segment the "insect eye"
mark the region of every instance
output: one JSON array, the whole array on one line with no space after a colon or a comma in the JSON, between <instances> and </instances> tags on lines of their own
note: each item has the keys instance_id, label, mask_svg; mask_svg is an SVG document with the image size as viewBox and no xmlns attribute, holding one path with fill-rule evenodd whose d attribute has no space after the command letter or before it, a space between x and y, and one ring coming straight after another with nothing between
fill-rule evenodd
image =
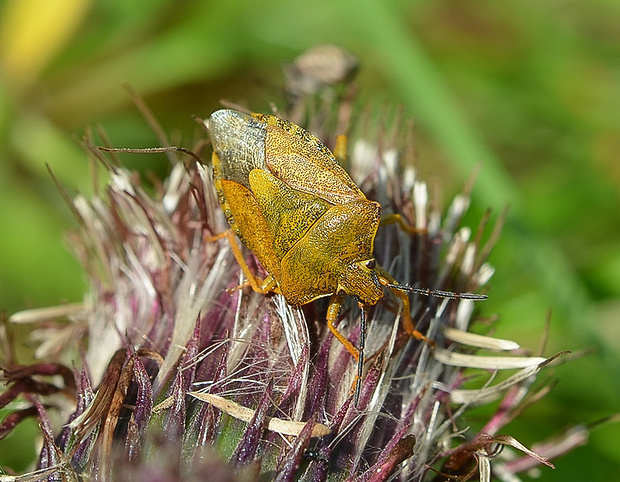
<instances>
[{"instance_id":1,"label":"insect eye","mask_svg":"<svg viewBox=\"0 0 620 482\"><path fill-rule=\"evenodd\" d=\"M365 267L371 270L375 269L376 265L376 261L375 259L371 259L365 262Z\"/></svg>"}]
</instances>

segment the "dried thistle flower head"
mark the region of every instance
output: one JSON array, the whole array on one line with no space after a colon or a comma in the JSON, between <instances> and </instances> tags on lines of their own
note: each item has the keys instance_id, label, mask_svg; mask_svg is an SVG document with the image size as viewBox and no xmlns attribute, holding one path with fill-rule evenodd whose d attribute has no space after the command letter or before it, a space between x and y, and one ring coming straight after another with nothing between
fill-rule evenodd
<instances>
[{"instance_id":1,"label":"dried thistle flower head","mask_svg":"<svg viewBox=\"0 0 620 482\"><path fill-rule=\"evenodd\" d=\"M327 301L320 299L301 307L290 306L281 295L257 293L248 288L226 238L215 237L227 229L213 186L211 167L171 151L172 170L154 194L112 154L110 159L91 145L90 153L101 161L109 176L108 189L89 200L79 195L70 201L80 227L71 237L72 245L89 278L91 289L82 306L70 306L53 313L33 313L36 319L68 316L73 323L46 327L47 340L37 354L44 362L32 367L5 366L4 374L9 387L2 396L6 404L23 393L30 406L15 409L15 418L36 415L42 424L43 446L36 472L23 477L112 480L142 478L154 473L162 480L318 480L353 478L357 480L448 480L480 472L480 480L489 480L491 472L506 480L513 480L514 455L506 458L496 447L508 445L547 465L551 464L499 430L518 413L538 372L549 359L522 355L515 343L469 332L475 309L472 300L411 296L411 316L435 346L410 338L399 329L399 301L386 296L370 310L366 352L368 356L358 405L352 403L351 389L358 369L349 352L333 338L325 323ZM479 291L494 273L485 260L498 235L499 225L483 245L486 218L474 233L460 223L469 205L468 191L458 194L443 217L438 202L430 200L426 184L417 178L413 167L410 130L398 115L389 129L381 128L373 136L355 129L349 143L348 171L369 198L379 201L386 212L400 213L415 230L412 235L393 225L380 228L375 240L376 260L401 282L442 290ZM329 117L363 125L369 118L349 119L350 105L345 102L315 111L314 118L297 103L291 110L312 125ZM501 400L498 410L478 434L468 429L462 420L469 407ZM355 345L361 336L357 304L345 304L337 328ZM63 390L53 381L35 384L35 375L64 374ZM470 375L491 374L480 387L465 386ZM258 273L262 269L249 251L244 251L245 262ZM329 145L337 132L315 132ZM65 395L50 402L48 394L60 391ZM196 156L207 157L201 144L194 149ZM497 373L510 370L511 374L494 382ZM27 314L13 316L13 322L25 321Z\"/></svg>"}]
</instances>

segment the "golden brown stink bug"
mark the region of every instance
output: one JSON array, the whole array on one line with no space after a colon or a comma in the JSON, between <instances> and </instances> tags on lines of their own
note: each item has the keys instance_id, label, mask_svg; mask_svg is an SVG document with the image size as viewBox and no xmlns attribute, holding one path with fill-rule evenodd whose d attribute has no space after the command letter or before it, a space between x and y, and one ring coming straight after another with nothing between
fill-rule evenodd
<instances>
[{"instance_id":1,"label":"golden brown stink bug","mask_svg":"<svg viewBox=\"0 0 620 482\"><path fill-rule=\"evenodd\" d=\"M224 108L213 113L204 123L209 133L213 147L213 173L218 196L226 218L235 234L254 254L269 275L262 281L252 274L231 234L232 249L252 288L261 293L273 292L282 294L289 304L300 306L322 297L331 296L326 318L329 329L358 362L356 401L359 395L365 336L365 306L376 304L384 295L384 287L390 289L403 303L403 326L409 335L426 340L413 326L406 291L452 298L485 299L484 295L460 294L414 288L398 284L373 258L373 246L381 216L381 205L367 198L337 161L333 153L316 137L304 129L290 122L271 115L257 114L248 115ZM359 349L340 333L335 325L344 296L353 296L358 302L362 313Z\"/></svg>"}]
</instances>

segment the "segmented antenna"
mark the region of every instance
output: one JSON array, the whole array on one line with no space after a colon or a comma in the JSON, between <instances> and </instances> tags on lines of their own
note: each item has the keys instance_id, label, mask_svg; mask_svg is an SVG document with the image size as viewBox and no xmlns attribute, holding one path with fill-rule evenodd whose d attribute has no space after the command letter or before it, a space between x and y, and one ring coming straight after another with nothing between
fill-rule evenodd
<instances>
[{"instance_id":1,"label":"segmented antenna","mask_svg":"<svg viewBox=\"0 0 620 482\"><path fill-rule=\"evenodd\" d=\"M488 296L484 294L466 293L456 293L448 291L438 290L434 290L427 288L417 288L409 285L393 284L387 284L388 287L419 294L427 296L432 296L450 299L466 299L476 301L480 301L488 299Z\"/></svg>"}]
</instances>

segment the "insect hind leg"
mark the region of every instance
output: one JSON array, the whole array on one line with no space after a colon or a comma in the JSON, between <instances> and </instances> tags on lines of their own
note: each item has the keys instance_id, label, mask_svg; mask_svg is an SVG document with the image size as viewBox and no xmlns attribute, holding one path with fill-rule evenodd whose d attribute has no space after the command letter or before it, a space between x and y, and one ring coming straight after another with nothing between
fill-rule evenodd
<instances>
[{"instance_id":1,"label":"insect hind leg","mask_svg":"<svg viewBox=\"0 0 620 482\"><path fill-rule=\"evenodd\" d=\"M388 224L398 224L399 228L410 235L415 234L425 234L429 231L425 228L417 228L407 223L402 215L397 213L393 213L387 215L382 218L380 222L380 226L384 226Z\"/></svg>"},{"instance_id":2,"label":"insect hind leg","mask_svg":"<svg viewBox=\"0 0 620 482\"><path fill-rule=\"evenodd\" d=\"M265 294L273 291L276 284L273 277L269 276L263 280L261 278L254 275L246 262L234 232L230 229L227 230L215 235L205 237L205 241L210 242L216 241L225 237L228 241L234 256L248 283L254 291L263 294ZM243 285L236 288L239 289L243 287Z\"/></svg>"},{"instance_id":3,"label":"insect hind leg","mask_svg":"<svg viewBox=\"0 0 620 482\"><path fill-rule=\"evenodd\" d=\"M336 142L333 151L334 156L339 164L342 166L345 164L347 157L348 139L346 135L337 135Z\"/></svg>"}]
</instances>

